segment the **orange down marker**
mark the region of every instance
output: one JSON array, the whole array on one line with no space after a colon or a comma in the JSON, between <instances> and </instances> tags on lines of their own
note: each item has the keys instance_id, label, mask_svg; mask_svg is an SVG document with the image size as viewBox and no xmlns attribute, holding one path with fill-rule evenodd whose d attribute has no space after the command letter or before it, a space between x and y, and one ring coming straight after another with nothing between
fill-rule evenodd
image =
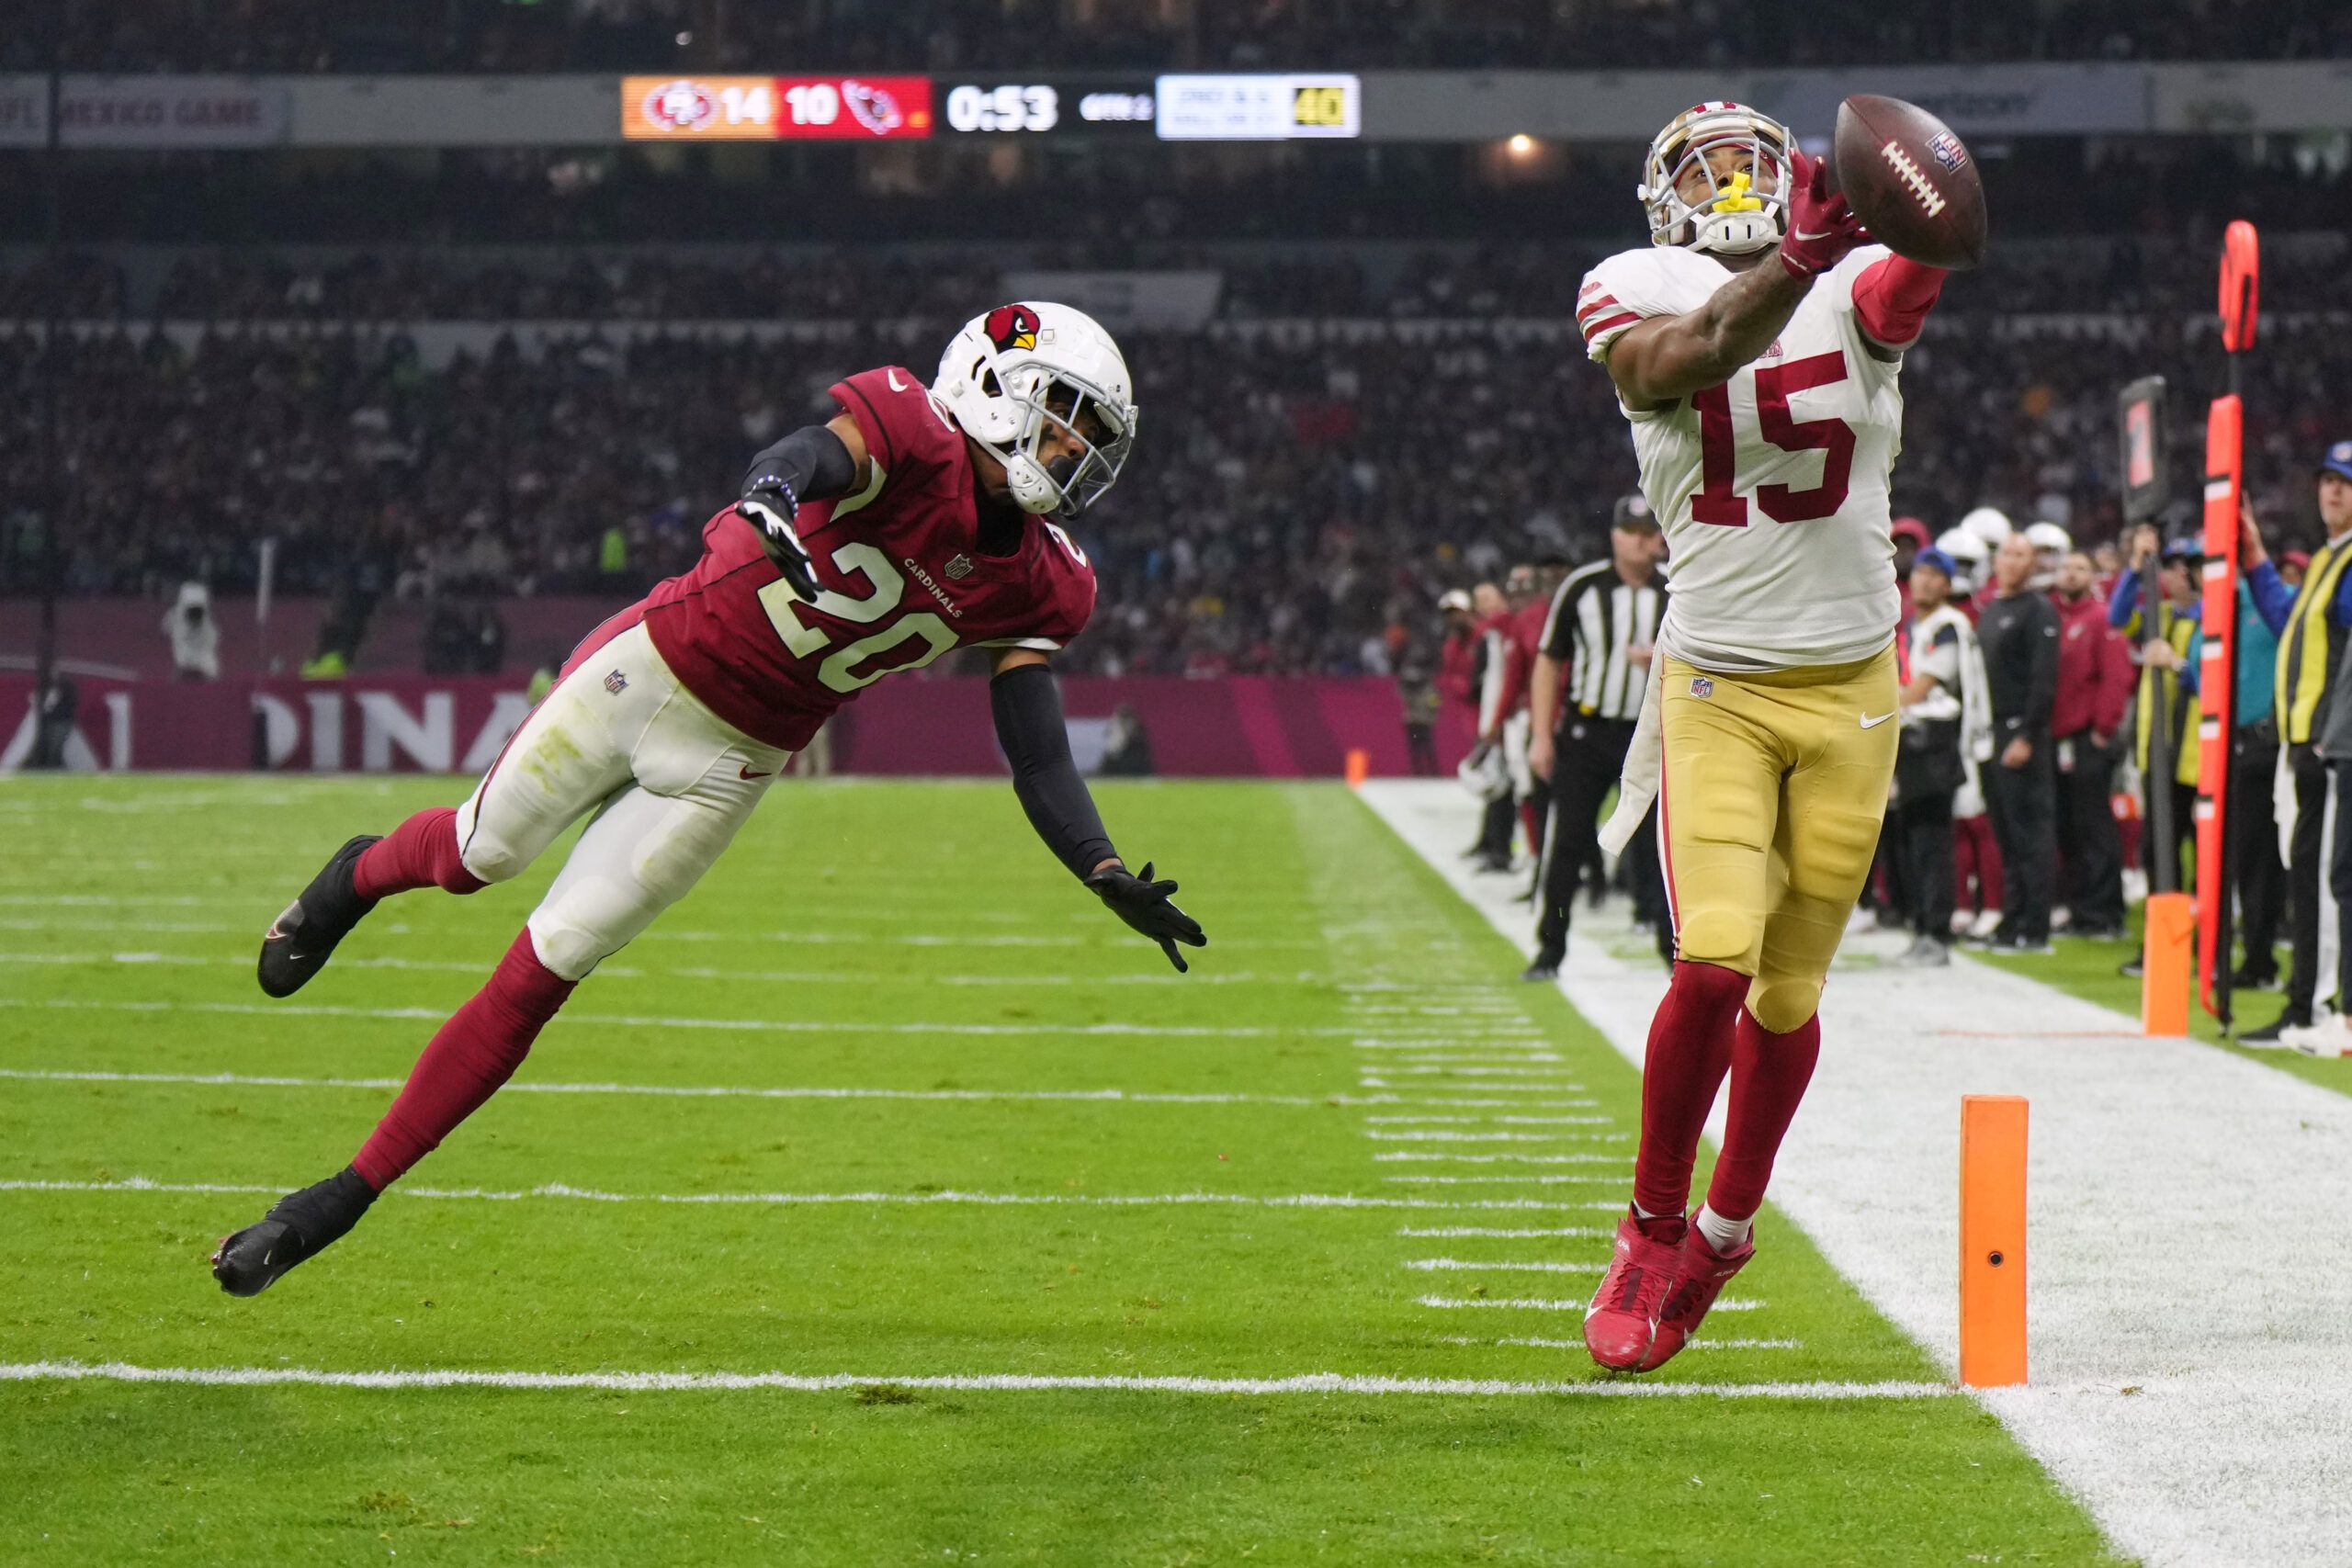
<instances>
[{"instance_id":1,"label":"orange down marker","mask_svg":"<svg viewBox=\"0 0 2352 1568\"><path fill-rule=\"evenodd\" d=\"M2023 1384L2027 1380L2026 1259L2026 1189L2028 1100L2015 1096L1963 1096L1961 1139L1960 1287L1960 1382L1970 1388Z\"/></svg>"},{"instance_id":2,"label":"orange down marker","mask_svg":"<svg viewBox=\"0 0 2352 1568\"><path fill-rule=\"evenodd\" d=\"M2152 894L2144 903L2144 926L2143 1016L2143 1034L2150 1036L2187 1036L2189 1032L2189 1002L2198 927L2193 897L2185 893Z\"/></svg>"},{"instance_id":3,"label":"orange down marker","mask_svg":"<svg viewBox=\"0 0 2352 1568\"><path fill-rule=\"evenodd\" d=\"M1369 753L1365 749L1354 748L1346 750L1344 761L1346 784L1351 788L1360 789L1369 777L1370 766Z\"/></svg>"}]
</instances>

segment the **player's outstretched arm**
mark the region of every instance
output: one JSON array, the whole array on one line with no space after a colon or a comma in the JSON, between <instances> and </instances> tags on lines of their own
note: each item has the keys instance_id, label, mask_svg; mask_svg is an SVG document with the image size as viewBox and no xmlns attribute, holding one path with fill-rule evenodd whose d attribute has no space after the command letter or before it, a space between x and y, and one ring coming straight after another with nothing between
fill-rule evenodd
<instances>
[{"instance_id":1,"label":"player's outstretched arm","mask_svg":"<svg viewBox=\"0 0 2352 1568\"><path fill-rule=\"evenodd\" d=\"M1179 884L1154 878L1150 863L1138 874L1129 872L1115 852L1070 752L1057 688L1045 656L1035 649L1009 649L998 654L989 692L998 737L1012 768L1015 791L1035 830L1057 857L1126 924L1159 943L1178 972L1189 969L1177 945L1207 946L1201 926L1171 901Z\"/></svg>"},{"instance_id":2,"label":"player's outstretched arm","mask_svg":"<svg viewBox=\"0 0 2352 1568\"><path fill-rule=\"evenodd\" d=\"M799 429L755 457L744 479L735 511L760 532L764 548L791 589L805 601L814 601L820 591L810 557L797 533L797 513L802 503L854 494L870 480L871 464L862 432L846 413L823 425Z\"/></svg>"},{"instance_id":3,"label":"player's outstretched arm","mask_svg":"<svg viewBox=\"0 0 2352 1568\"><path fill-rule=\"evenodd\" d=\"M1651 317L1625 331L1606 350L1606 365L1626 406L1636 411L1660 407L1722 382L1764 352L1784 328L1816 277L1867 238L1843 197L1826 191L1825 165L1800 152L1791 151L1792 189L1784 235L1775 255L1748 267L1720 288L1700 308L1678 316Z\"/></svg>"}]
</instances>

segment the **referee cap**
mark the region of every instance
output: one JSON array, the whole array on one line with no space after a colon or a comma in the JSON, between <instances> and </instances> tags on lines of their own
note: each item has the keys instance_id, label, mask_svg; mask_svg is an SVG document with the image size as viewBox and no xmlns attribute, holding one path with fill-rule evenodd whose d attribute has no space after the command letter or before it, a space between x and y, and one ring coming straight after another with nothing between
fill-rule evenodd
<instances>
[{"instance_id":1,"label":"referee cap","mask_svg":"<svg viewBox=\"0 0 2352 1568\"><path fill-rule=\"evenodd\" d=\"M1655 528L1659 525L1644 495L1636 492L1621 496L1613 505L1612 528Z\"/></svg>"}]
</instances>

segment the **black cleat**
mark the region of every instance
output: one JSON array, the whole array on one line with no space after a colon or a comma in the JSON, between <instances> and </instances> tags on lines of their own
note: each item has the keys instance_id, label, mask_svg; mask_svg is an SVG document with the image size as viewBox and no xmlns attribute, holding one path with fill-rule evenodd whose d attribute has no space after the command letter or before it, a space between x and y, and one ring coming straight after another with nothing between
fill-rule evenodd
<instances>
[{"instance_id":1,"label":"black cleat","mask_svg":"<svg viewBox=\"0 0 2352 1568\"><path fill-rule=\"evenodd\" d=\"M279 1199L261 1221L224 1238L209 1260L213 1275L227 1293L240 1297L257 1296L283 1275L349 1232L379 1195L355 1169L348 1167L334 1177Z\"/></svg>"},{"instance_id":2,"label":"black cleat","mask_svg":"<svg viewBox=\"0 0 2352 1568\"><path fill-rule=\"evenodd\" d=\"M360 835L350 840L334 854L294 903L279 915L266 932L256 970L261 989L273 998L284 998L296 992L322 968L339 942L374 908L378 900L359 897L354 887L355 864L362 852L379 840L379 835Z\"/></svg>"},{"instance_id":3,"label":"black cleat","mask_svg":"<svg viewBox=\"0 0 2352 1568\"><path fill-rule=\"evenodd\" d=\"M1545 953L1538 953L1522 972L1521 977L1524 982L1542 982L1556 979L1562 960L1560 956Z\"/></svg>"}]
</instances>

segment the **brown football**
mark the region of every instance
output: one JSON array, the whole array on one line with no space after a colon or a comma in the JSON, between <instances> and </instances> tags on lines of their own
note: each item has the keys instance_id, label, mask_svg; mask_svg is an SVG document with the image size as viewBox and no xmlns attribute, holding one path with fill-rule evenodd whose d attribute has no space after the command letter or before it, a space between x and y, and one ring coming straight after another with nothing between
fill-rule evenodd
<instances>
[{"instance_id":1,"label":"brown football","mask_svg":"<svg viewBox=\"0 0 2352 1568\"><path fill-rule=\"evenodd\" d=\"M1912 260L1951 271L1973 268L1983 262L1987 243L1987 222L1982 185L1974 163L1962 142L1939 118L1903 100L1871 94L1846 97L1838 111L1830 161L1830 176L1876 242Z\"/></svg>"}]
</instances>

